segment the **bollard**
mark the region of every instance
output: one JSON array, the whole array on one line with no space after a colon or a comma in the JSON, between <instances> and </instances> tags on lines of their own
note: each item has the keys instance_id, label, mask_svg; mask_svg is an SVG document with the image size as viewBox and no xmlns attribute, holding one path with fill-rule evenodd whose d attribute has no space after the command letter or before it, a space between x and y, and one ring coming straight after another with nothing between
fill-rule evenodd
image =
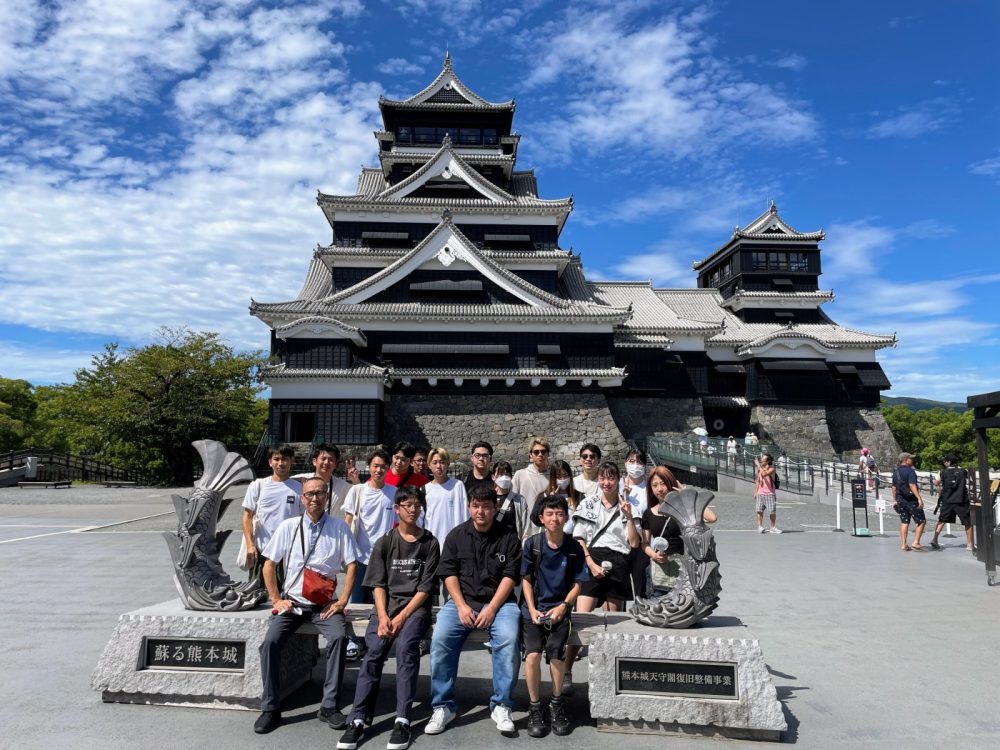
<instances>
[{"instance_id":1,"label":"bollard","mask_svg":"<svg viewBox=\"0 0 1000 750\"><path fill-rule=\"evenodd\" d=\"M842 532L844 531L841 526L841 499L842 495L838 491L836 501L836 528L833 530L836 532Z\"/></svg>"},{"instance_id":2,"label":"bollard","mask_svg":"<svg viewBox=\"0 0 1000 750\"><path fill-rule=\"evenodd\" d=\"M943 536L947 538L954 538L955 535L952 533L951 524L946 522Z\"/></svg>"}]
</instances>

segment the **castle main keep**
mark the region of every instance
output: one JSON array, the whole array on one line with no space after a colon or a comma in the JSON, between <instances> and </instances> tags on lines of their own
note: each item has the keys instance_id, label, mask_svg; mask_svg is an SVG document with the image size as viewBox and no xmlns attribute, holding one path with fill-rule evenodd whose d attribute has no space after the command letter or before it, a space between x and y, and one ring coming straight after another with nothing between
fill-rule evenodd
<instances>
[{"instance_id":1,"label":"castle main keep","mask_svg":"<svg viewBox=\"0 0 1000 750\"><path fill-rule=\"evenodd\" d=\"M404 439L465 452L478 439L490 440L502 456L521 456L529 434L547 434L557 454L574 455L582 442L593 441L620 458L627 440L706 428L711 435L742 435L751 428L789 452L824 456L870 446L882 456L899 450L876 405L889 382L876 359L877 350L895 345L895 336L851 330L832 322L821 307L835 295L820 289L822 231L800 232L788 224L774 204L694 265L698 288L660 289L645 281L587 281L581 257L560 247L560 234L573 208L572 198L541 199L534 171L516 169L520 136L512 131L515 101L490 102L474 93L456 75L448 55L439 74L426 88L405 100L379 99L384 128L376 133L380 165L361 170L354 195L318 195L318 204L332 227L333 242L315 249L302 287L295 300L251 303L250 312L270 328L273 364L262 373L271 390L269 430L271 439L305 443L319 438L345 445L368 445Z\"/></svg>"}]
</instances>

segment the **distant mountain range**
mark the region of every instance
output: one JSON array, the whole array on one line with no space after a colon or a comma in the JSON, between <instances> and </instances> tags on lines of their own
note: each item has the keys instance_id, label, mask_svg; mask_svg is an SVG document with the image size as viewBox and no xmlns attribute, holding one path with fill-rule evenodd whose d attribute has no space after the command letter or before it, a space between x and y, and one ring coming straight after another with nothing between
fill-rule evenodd
<instances>
[{"instance_id":1,"label":"distant mountain range","mask_svg":"<svg viewBox=\"0 0 1000 750\"><path fill-rule=\"evenodd\" d=\"M958 402L943 402L912 397L895 397L883 396L881 400L883 404L890 406L905 406L912 411L919 411L939 408L960 413L966 411L968 407L964 403Z\"/></svg>"}]
</instances>

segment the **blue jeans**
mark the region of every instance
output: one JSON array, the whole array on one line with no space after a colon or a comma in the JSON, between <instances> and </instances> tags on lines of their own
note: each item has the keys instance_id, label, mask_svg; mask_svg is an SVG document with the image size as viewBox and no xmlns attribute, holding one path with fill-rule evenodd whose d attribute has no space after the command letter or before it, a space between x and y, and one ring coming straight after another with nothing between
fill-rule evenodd
<instances>
[{"instance_id":1,"label":"blue jeans","mask_svg":"<svg viewBox=\"0 0 1000 750\"><path fill-rule=\"evenodd\" d=\"M472 630L460 622L455 601L449 600L439 611L434 627L431 648L431 672L432 708L446 706L452 711L457 711L454 696L459 660L464 642ZM508 602L501 607L488 630L492 644L493 692L490 701L490 710L499 704L513 709L512 691L517 681L520 663L520 612L515 602Z\"/></svg>"},{"instance_id":2,"label":"blue jeans","mask_svg":"<svg viewBox=\"0 0 1000 750\"><path fill-rule=\"evenodd\" d=\"M370 589L364 587L363 583L367 568L367 565L357 561L357 571L354 586L350 598L350 603L359 604L374 604L373 595Z\"/></svg>"}]
</instances>

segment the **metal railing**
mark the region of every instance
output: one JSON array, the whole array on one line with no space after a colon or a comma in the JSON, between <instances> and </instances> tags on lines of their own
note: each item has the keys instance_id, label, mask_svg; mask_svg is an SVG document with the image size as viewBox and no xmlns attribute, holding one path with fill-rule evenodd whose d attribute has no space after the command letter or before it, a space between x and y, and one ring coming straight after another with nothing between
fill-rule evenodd
<instances>
[{"instance_id":1,"label":"metal railing","mask_svg":"<svg viewBox=\"0 0 1000 750\"><path fill-rule=\"evenodd\" d=\"M122 468L89 458L65 453L45 448L31 448L0 454L0 471L11 470L25 466L29 457L37 457L40 474L49 474L45 470L50 467L58 467L61 475L84 481L104 482L109 481L135 482L139 484L151 484L155 482L150 475L139 470Z\"/></svg>"}]
</instances>

